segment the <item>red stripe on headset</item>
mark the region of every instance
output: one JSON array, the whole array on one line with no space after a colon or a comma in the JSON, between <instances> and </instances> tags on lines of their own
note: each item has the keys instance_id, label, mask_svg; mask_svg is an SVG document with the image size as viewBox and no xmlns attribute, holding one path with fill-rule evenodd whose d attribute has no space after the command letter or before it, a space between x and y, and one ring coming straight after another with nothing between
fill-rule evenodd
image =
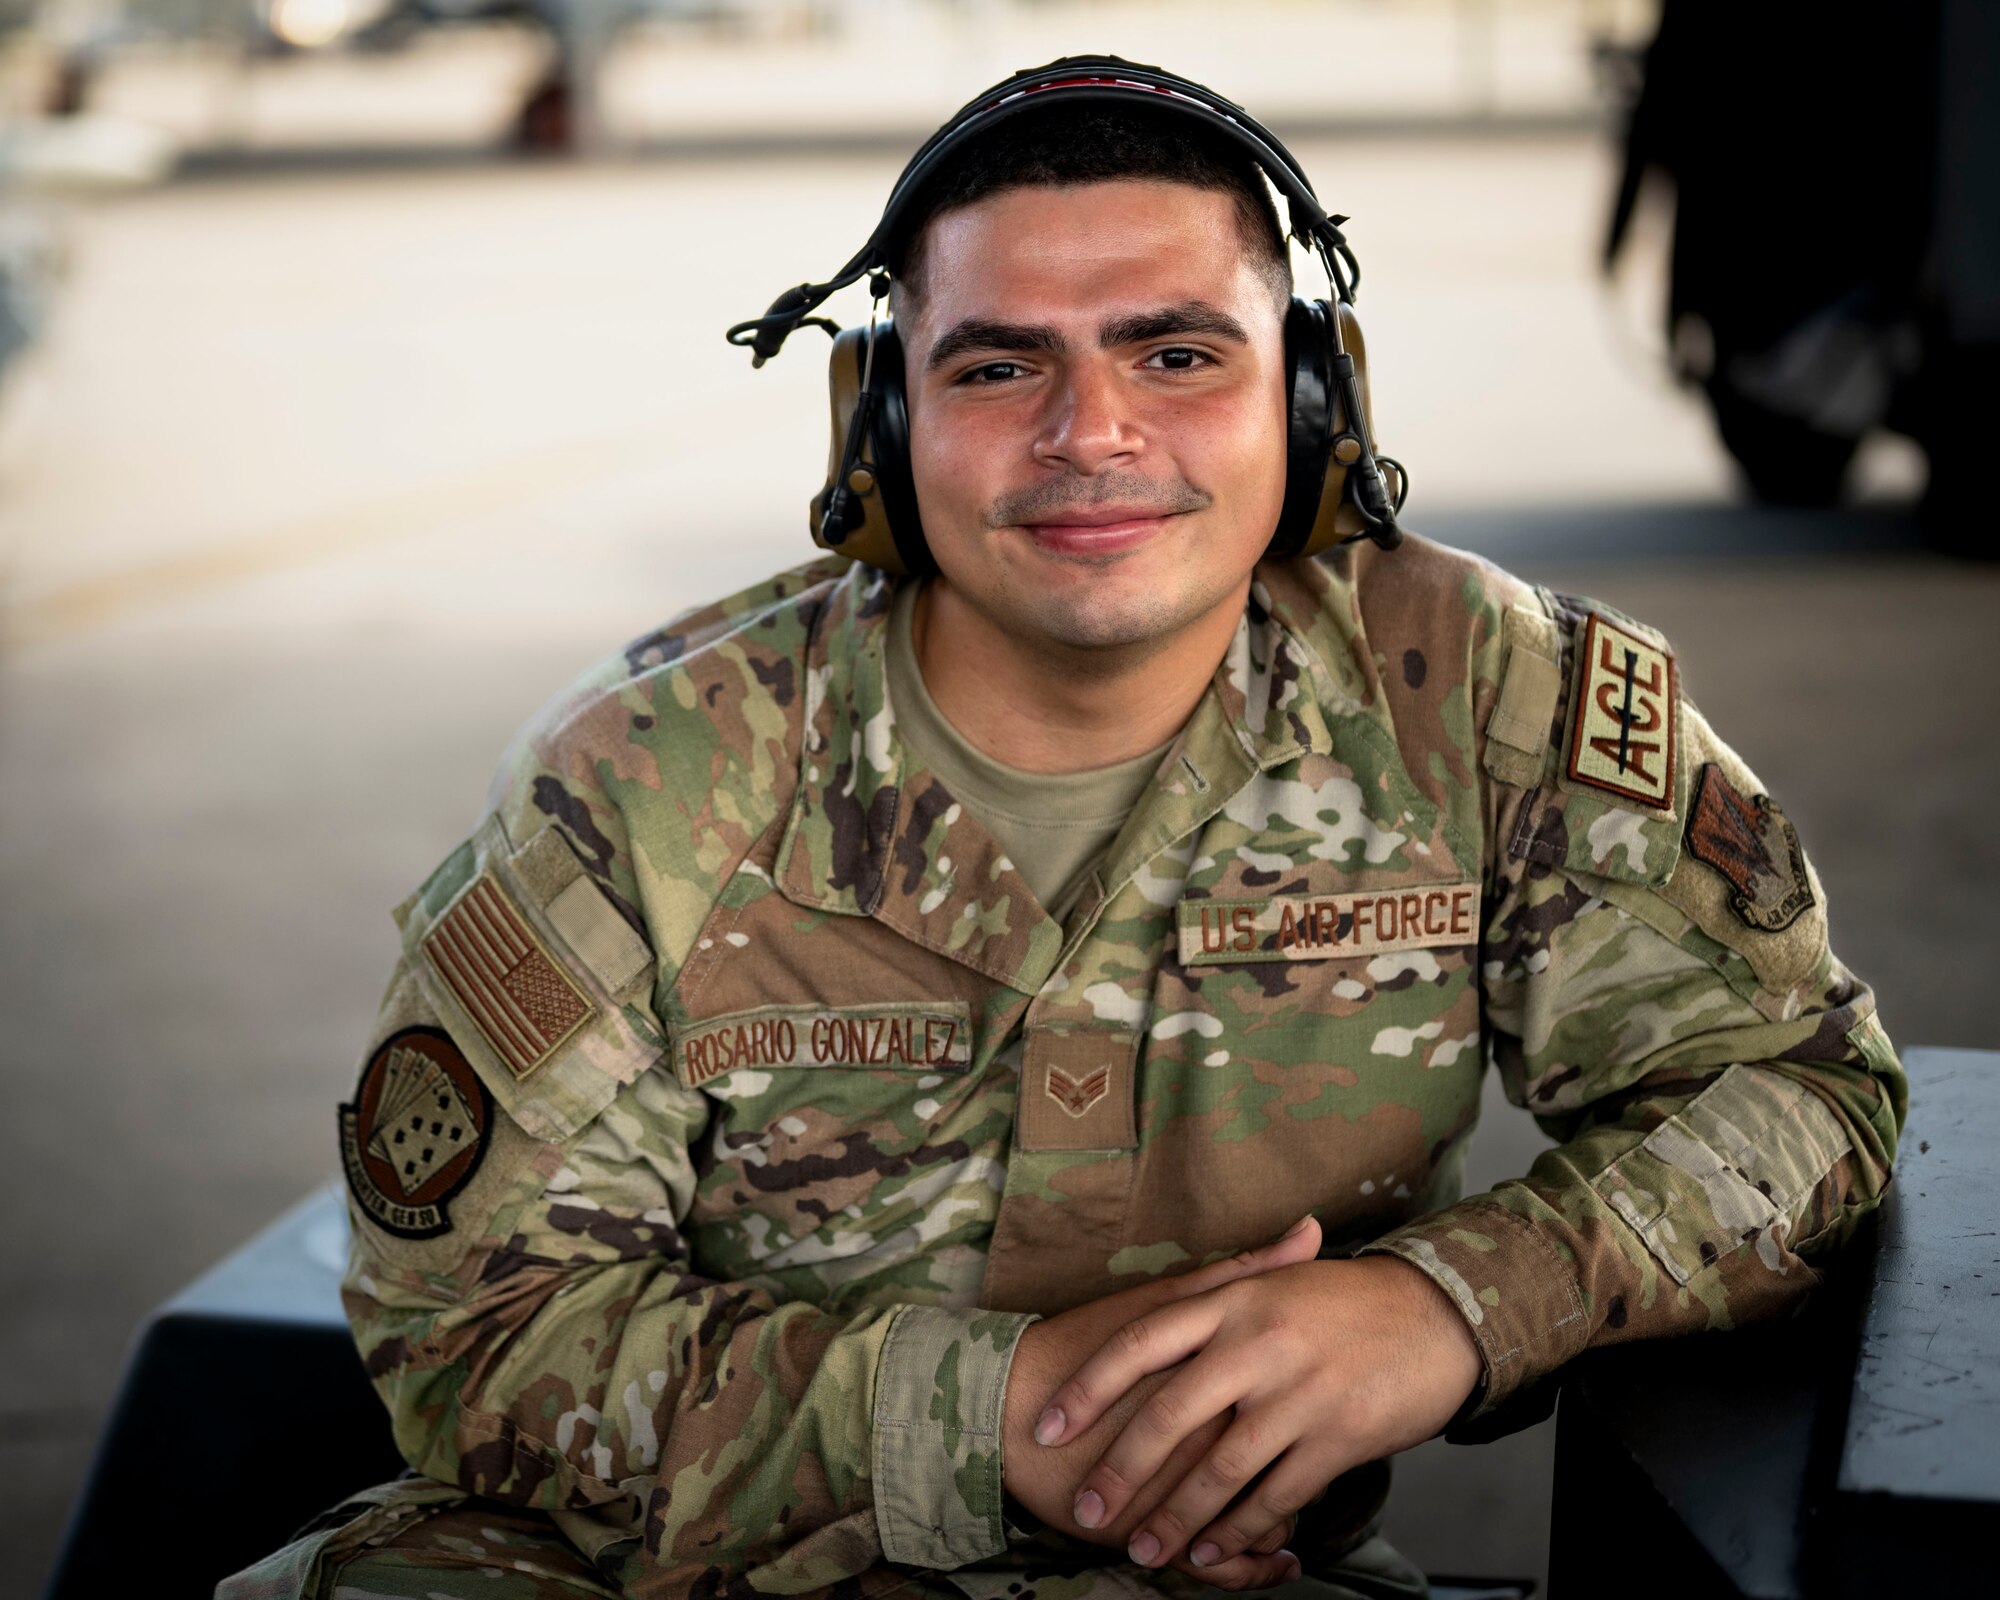
<instances>
[{"instance_id":1,"label":"red stripe on headset","mask_svg":"<svg viewBox=\"0 0 2000 1600\"><path fill-rule=\"evenodd\" d=\"M1013 90L997 97L979 108L981 112L995 108L1013 99L1045 91L1073 87L1112 86L1158 94L1168 98L1182 100L1205 109L1213 109L1197 98L1165 86L1148 84L1115 76L1092 75L1061 79Z\"/></svg>"}]
</instances>

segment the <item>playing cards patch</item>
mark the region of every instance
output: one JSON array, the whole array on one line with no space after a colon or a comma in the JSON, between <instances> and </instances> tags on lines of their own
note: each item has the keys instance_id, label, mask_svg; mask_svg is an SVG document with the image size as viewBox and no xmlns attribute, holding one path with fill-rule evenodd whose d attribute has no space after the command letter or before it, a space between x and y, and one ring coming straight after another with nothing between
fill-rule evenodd
<instances>
[{"instance_id":1,"label":"playing cards patch","mask_svg":"<svg viewBox=\"0 0 2000 1600\"><path fill-rule=\"evenodd\" d=\"M419 1027L399 1031L379 1047L363 1071L354 1104L340 1107L343 1168L356 1203L382 1230L407 1238L432 1238L451 1229L448 1202L463 1189L478 1167L492 1117L491 1097L457 1045L441 1030Z\"/></svg>"}]
</instances>

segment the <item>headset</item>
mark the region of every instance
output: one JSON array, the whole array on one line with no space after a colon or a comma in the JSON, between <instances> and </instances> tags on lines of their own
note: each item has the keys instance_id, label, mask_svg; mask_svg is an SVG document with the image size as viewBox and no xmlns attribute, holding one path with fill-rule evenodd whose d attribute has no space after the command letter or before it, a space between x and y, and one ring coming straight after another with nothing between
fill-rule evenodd
<instances>
[{"instance_id":1,"label":"headset","mask_svg":"<svg viewBox=\"0 0 2000 1600\"><path fill-rule=\"evenodd\" d=\"M1190 117L1251 158L1287 202L1292 235L1324 264L1334 299L1293 298L1286 317L1285 350L1289 404L1286 487L1280 517L1266 557L1308 556L1365 538L1392 550L1403 538L1396 520L1408 493L1408 472L1374 447L1364 343L1353 305L1361 268L1339 227L1349 218L1325 211L1295 157L1246 111L1193 81L1113 56L1074 56L1024 71L973 98L921 146L905 167L869 240L829 281L800 284L779 295L764 315L728 328L729 343L752 350L754 367L761 367L799 326L818 326L834 337L829 371L832 424L826 483L810 502L810 528L817 545L892 573L926 574L937 570L922 528L910 466L909 425L901 344L891 319L878 313L889 291L888 252L934 176L960 151L1015 115L1055 103L1141 106ZM872 301L868 326L843 330L832 319L811 315L828 296L868 276Z\"/></svg>"}]
</instances>

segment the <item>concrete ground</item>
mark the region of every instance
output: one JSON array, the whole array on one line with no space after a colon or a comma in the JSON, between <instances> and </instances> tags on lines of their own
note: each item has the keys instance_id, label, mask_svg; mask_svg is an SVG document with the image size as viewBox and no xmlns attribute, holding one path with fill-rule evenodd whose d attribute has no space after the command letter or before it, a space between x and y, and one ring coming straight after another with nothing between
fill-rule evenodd
<instances>
[{"instance_id":1,"label":"concrete ground","mask_svg":"<svg viewBox=\"0 0 2000 1600\"><path fill-rule=\"evenodd\" d=\"M52 1551L136 1318L335 1169L333 1104L348 1091L393 949L387 911L474 823L491 765L512 728L570 674L663 616L806 554L802 509L824 457L823 368L813 345L754 375L719 329L845 256L881 201L894 157L808 156L561 168L488 165L220 174L74 213L62 317L0 419L0 1051L11 1124L0 1188L0 1585L31 1594ZM1665 629L1681 651L1688 688L1794 817L1828 887L1837 947L1875 986L1901 1041L2000 1047L1989 998L2000 840L1987 815L2000 782L2000 573L1926 555L1895 503L1919 477L1907 450L1870 452L1861 509L1815 519L1740 511L1702 414L1656 375L1644 274L1606 298L1589 267L1610 175L1596 143L1576 136L1319 142L1298 152L1355 227L1381 432L1415 474L1408 521L1540 580L1598 595ZM1390 1532L1433 1570L1540 1573L1546 1560L1547 1428L1475 1452L1428 1445L1409 1457ZM1499 1104L1474 1153L1480 1180L1519 1170L1538 1140L1526 1118Z\"/></svg>"}]
</instances>

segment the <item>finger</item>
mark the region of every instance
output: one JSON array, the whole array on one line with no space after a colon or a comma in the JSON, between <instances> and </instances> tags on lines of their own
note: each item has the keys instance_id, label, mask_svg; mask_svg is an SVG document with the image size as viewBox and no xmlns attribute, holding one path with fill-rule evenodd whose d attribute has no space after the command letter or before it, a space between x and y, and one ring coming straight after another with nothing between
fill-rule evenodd
<instances>
[{"instance_id":1,"label":"finger","mask_svg":"<svg viewBox=\"0 0 2000 1600\"><path fill-rule=\"evenodd\" d=\"M1297 1518L1285 1518L1276 1524L1264 1535L1250 1544L1247 1549L1252 1553L1268 1554L1291 1544L1296 1531Z\"/></svg>"},{"instance_id":2,"label":"finger","mask_svg":"<svg viewBox=\"0 0 2000 1600\"><path fill-rule=\"evenodd\" d=\"M1085 1527L1103 1527L1118 1521L1139 1490L1159 1478L1185 1442L1218 1419L1224 1419L1245 1391L1246 1376L1223 1361L1203 1360L1191 1363L1153 1393L1126 1422L1079 1482L1076 1504L1078 1521ZM1183 1459L1173 1477L1175 1494L1180 1493L1190 1472L1197 1471L1221 1442L1221 1437L1190 1459Z\"/></svg>"},{"instance_id":3,"label":"finger","mask_svg":"<svg viewBox=\"0 0 2000 1600\"><path fill-rule=\"evenodd\" d=\"M1246 1553L1205 1568L1194 1568L1182 1557L1171 1563L1175 1569L1187 1573L1216 1588L1231 1592L1269 1588L1298 1579L1302 1570L1298 1557L1291 1550L1280 1547L1271 1552Z\"/></svg>"},{"instance_id":4,"label":"finger","mask_svg":"<svg viewBox=\"0 0 2000 1600\"><path fill-rule=\"evenodd\" d=\"M1262 1408L1240 1411L1226 1432L1156 1509L1136 1528L1127 1550L1145 1566L1187 1551L1193 1565L1205 1566L1238 1554L1304 1505L1313 1485L1301 1489L1296 1505L1278 1506L1269 1478L1259 1481L1267 1466L1294 1441L1286 1424ZM1237 1537L1225 1548L1204 1532L1227 1511L1235 1520L1229 1525Z\"/></svg>"},{"instance_id":5,"label":"finger","mask_svg":"<svg viewBox=\"0 0 2000 1600\"><path fill-rule=\"evenodd\" d=\"M1318 1220L1308 1212L1281 1239L1152 1286L1158 1300L1153 1308L1124 1326L1050 1401L1036 1424L1033 1435L1040 1445L1055 1446L1077 1437L1098 1421L1136 1381L1187 1358L1200 1343L1167 1355L1165 1348L1139 1363L1136 1345L1152 1333L1152 1319L1182 1306L1193 1297L1238 1280L1315 1259L1322 1239ZM1121 1364L1094 1365L1122 1345L1127 1359ZM1123 1374L1115 1387L1103 1388L1107 1373Z\"/></svg>"},{"instance_id":6,"label":"finger","mask_svg":"<svg viewBox=\"0 0 2000 1600\"><path fill-rule=\"evenodd\" d=\"M1180 1275L1160 1280L1155 1287L1164 1303L1171 1303L1241 1279L1315 1259L1321 1244L1321 1228L1316 1218L1309 1213L1277 1239Z\"/></svg>"},{"instance_id":7,"label":"finger","mask_svg":"<svg viewBox=\"0 0 2000 1600\"><path fill-rule=\"evenodd\" d=\"M1085 1433L1141 1379L1174 1366L1200 1351L1213 1335L1221 1317L1221 1306L1198 1298L1160 1307L1124 1324L1055 1391L1033 1431L1038 1444L1054 1446ZM1173 1437L1177 1439L1189 1430L1184 1426Z\"/></svg>"},{"instance_id":8,"label":"finger","mask_svg":"<svg viewBox=\"0 0 2000 1600\"><path fill-rule=\"evenodd\" d=\"M1319 1499L1327 1483L1343 1469L1338 1463L1311 1460L1302 1449L1288 1452L1252 1489L1206 1526L1188 1543L1187 1560L1199 1570L1234 1559L1241 1552L1253 1553L1267 1546L1272 1537L1289 1540L1295 1531L1297 1511Z\"/></svg>"},{"instance_id":9,"label":"finger","mask_svg":"<svg viewBox=\"0 0 2000 1600\"><path fill-rule=\"evenodd\" d=\"M1173 1569L1195 1576L1216 1587L1233 1590L1269 1587L1298 1577L1297 1557L1290 1547L1296 1534L1296 1518L1288 1518L1281 1521L1243 1553L1202 1568L1196 1568L1185 1554L1169 1563ZM1259 1556L1281 1558L1278 1567L1251 1559ZM1292 1563L1288 1571L1282 1563Z\"/></svg>"}]
</instances>

